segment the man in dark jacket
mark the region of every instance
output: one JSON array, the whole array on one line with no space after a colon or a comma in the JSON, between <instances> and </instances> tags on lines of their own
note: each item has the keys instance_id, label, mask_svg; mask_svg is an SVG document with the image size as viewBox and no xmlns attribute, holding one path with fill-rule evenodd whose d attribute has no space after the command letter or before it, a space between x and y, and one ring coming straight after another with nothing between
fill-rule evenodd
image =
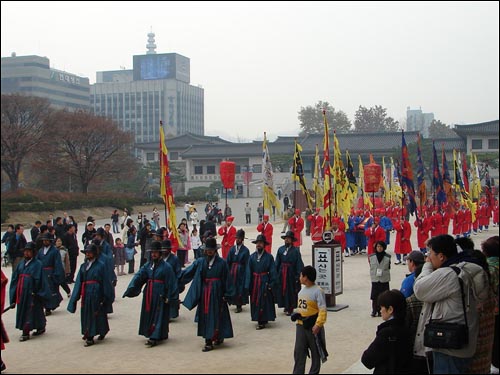
<instances>
[{"instance_id":1,"label":"man in dark jacket","mask_svg":"<svg viewBox=\"0 0 500 375\"><path fill-rule=\"evenodd\" d=\"M14 271L23 258L23 251L27 242L27 241L23 233L24 231L24 226L21 224L16 224L15 229L15 234L11 236L8 248L8 255Z\"/></svg>"},{"instance_id":2,"label":"man in dark jacket","mask_svg":"<svg viewBox=\"0 0 500 375\"><path fill-rule=\"evenodd\" d=\"M67 231L63 238L63 244L68 250L69 257L70 261L70 273L67 279L67 283L74 283L74 276L76 271L77 259L79 252L79 246L78 241L76 235L76 228L74 224L69 224Z\"/></svg>"},{"instance_id":3,"label":"man in dark jacket","mask_svg":"<svg viewBox=\"0 0 500 375\"><path fill-rule=\"evenodd\" d=\"M36 242L36 240L38 236L40 233L40 228L41 224L42 224L40 220L38 220L34 223L36 224L31 228L30 232L31 236L31 241Z\"/></svg>"}]
</instances>

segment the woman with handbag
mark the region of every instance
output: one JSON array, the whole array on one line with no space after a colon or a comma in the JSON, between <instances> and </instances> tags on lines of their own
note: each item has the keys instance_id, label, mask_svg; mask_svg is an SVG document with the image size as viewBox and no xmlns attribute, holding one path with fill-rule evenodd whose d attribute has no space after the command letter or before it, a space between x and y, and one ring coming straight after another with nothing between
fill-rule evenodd
<instances>
[{"instance_id":1,"label":"woman with handbag","mask_svg":"<svg viewBox=\"0 0 500 375\"><path fill-rule=\"evenodd\" d=\"M431 351L434 360L433 369L434 374L446 373L450 374L465 373L476 350L479 322L477 310L477 305L487 297L488 291L487 287L488 283L487 276L482 267L478 265L468 252L462 250L458 251L454 238L449 235L441 235L430 238L427 243L429 254L419 276L416 280L414 286L415 296L424 303L418 325L414 348L414 355L425 356L425 352Z\"/></svg>"}]
</instances>

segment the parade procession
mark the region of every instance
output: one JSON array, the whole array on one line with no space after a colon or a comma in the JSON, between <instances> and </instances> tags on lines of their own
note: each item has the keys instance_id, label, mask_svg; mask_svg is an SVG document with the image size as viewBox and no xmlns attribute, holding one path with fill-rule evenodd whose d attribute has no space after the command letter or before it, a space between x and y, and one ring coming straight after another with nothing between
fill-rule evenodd
<instances>
[{"instance_id":1,"label":"parade procession","mask_svg":"<svg viewBox=\"0 0 500 375\"><path fill-rule=\"evenodd\" d=\"M194 357L213 350L238 357L244 354L239 347L248 339L259 343L260 332L250 333L248 325L259 331L274 331L263 340L279 340L292 323L296 326L295 347L287 343L293 373L305 373L306 357L311 361L310 373L318 373L339 344L328 325L336 325L336 313L328 313L329 295L325 296L322 265L311 258L311 248L328 244L338 247L345 286L344 298L349 297L348 276L353 259L367 259L362 267L372 283L364 288L368 301L363 316L383 318L375 340L359 356L363 365L390 373L430 373L443 370L473 373L498 362L498 293L498 234L498 193L488 182L487 170L481 179L476 155L453 149L452 167L448 166L444 150L439 154L432 143L433 159L423 161L420 136L416 146L416 165L413 169L403 131L401 135L400 158L384 157L380 166L371 155L365 165L360 155L357 176L348 150L342 150L335 132L330 132L324 111L323 157L316 151L312 188L308 188L299 142L295 141L291 174L294 188L286 198L288 209L283 209L273 179L273 169L265 133L262 148L262 208L257 225L250 225L248 203L235 216L228 203L226 190L234 188L234 161L221 161L221 180L226 192L226 209L218 225L219 209L205 208L206 218L198 223L191 220L194 204L186 204L186 217L178 223L163 125L160 121L160 191L164 204L164 227L153 223L141 214L136 221L124 210L121 230L107 222L98 229L94 217L88 217L82 239L78 241L74 222L65 215L33 227L30 242L23 234L23 224L14 225L3 237L12 271L9 282L2 269L2 312L15 316L15 327L2 325L2 351L17 330L24 350L35 351L48 335L75 342L77 335L63 335L57 321L66 311L79 316L82 347L112 347L123 333L113 327L124 318L129 326L139 326L138 334L145 338L144 347L162 351L162 356L168 356L172 346L189 335L200 336L199 347L188 348ZM450 315L453 323L465 313L468 324L468 340L449 346L429 347L417 339L427 331L418 310L434 317L427 309L441 299L447 307L457 303L458 316ZM437 287L428 280L446 265L453 265L456 273L467 272L474 276L463 283L474 300L469 311L461 313L460 289L446 288L438 295L429 295ZM270 219L276 211L283 212L283 231L276 230ZM391 272L404 276L401 287L390 288ZM139 296L142 291L142 302L133 310L126 299ZM195 334L188 328L187 313L197 327ZM474 239L483 238L482 252L475 249ZM431 186L427 186L425 170L432 171ZM64 290L70 300L66 303L59 289ZM440 281L446 284L451 276L445 274ZM128 273L122 272L125 262L129 264ZM245 214L246 226L239 226ZM85 259L76 259L80 251ZM390 346L391 339L399 344Z\"/></svg>"}]
</instances>

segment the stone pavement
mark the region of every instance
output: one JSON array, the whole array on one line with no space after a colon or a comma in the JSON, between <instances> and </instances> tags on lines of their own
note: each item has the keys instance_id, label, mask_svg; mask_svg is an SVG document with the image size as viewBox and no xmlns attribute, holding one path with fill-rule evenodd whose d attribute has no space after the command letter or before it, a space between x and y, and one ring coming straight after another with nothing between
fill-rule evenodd
<instances>
[{"instance_id":1,"label":"stone pavement","mask_svg":"<svg viewBox=\"0 0 500 375\"><path fill-rule=\"evenodd\" d=\"M277 321L269 324L269 328L261 331L255 331L255 323L250 321L249 306L244 306L242 314L234 314L234 307L230 308L235 337L226 340L220 348L208 353L202 353L203 339L196 336L196 326L194 322L194 312L181 307L179 318L170 325L170 338L164 343L148 350L144 345L145 338L137 335L142 296L131 299L121 299L123 292L131 279L131 275L118 276L114 309L109 321L111 330L105 340L85 349L81 340L79 311L72 315L66 311L67 297L48 319L47 332L26 342L19 342L20 331L15 329L15 311L8 311L2 318L11 339L1 357L7 364L7 373L288 373L293 369L294 325L281 310L277 310ZM337 303L350 305L346 309L336 312L329 312L326 325L327 348L330 354L327 362L322 365L321 373L372 373L360 363L360 356L374 338L377 326L382 322L380 318L371 318L370 283L369 271L366 255L344 258L343 269L343 294L337 297ZM236 227L245 229L247 238L246 243L252 253L255 249L250 240L256 237L257 216L256 209L259 199L240 199L228 200L232 209ZM399 289L402 281L408 271L406 266L392 264L390 287ZM275 222L271 221L275 228L273 238L273 255L283 242L281 238L282 221L277 217ZM305 237L301 251L305 265L311 264L312 253L310 237ZM472 237L478 249L482 240L498 233L498 228L490 228L489 232L484 232ZM251 225L246 225L243 209L246 201L250 202L253 212ZM180 206L176 211L178 222L185 214ZM106 218L95 220L98 227L110 220ZM204 203L196 205L202 219ZM416 248L416 236L412 226L412 245ZM7 267L4 271L11 279L11 268ZM24 231L29 240L29 227ZM220 200L220 207L224 207L225 200ZM387 249L392 255L392 243ZM79 263L83 261L83 256L79 256ZM151 218L151 212L146 212L147 216Z\"/></svg>"}]
</instances>

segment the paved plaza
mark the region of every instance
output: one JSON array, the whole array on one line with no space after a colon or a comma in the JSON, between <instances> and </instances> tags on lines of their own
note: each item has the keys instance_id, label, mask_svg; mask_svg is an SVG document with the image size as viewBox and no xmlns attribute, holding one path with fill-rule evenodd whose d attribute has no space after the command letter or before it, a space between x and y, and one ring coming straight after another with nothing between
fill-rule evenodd
<instances>
[{"instance_id":1,"label":"paved plaza","mask_svg":"<svg viewBox=\"0 0 500 375\"><path fill-rule=\"evenodd\" d=\"M15 329L15 311L9 311L2 317L11 340L2 353L2 357L7 366L6 373L291 373L293 366L293 352L295 337L295 326L280 308L277 312L277 319L264 330L257 331L255 322L250 321L249 305L244 306L242 314L234 314L234 307L230 307L232 321L235 337L227 340L213 351L205 353L201 351L205 340L196 336L197 327L194 321L195 310L189 311L181 305L180 317L170 324L170 333L167 341L151 349L144 345L146 338L137 335L142 297L121 299L122 295L133 275L118 276L114 310L109 319L110 331L103 342L97 341L95 346L85 348L81 339L79 308L74 315L66 311L68 300L66 296L60 307L47 318L47 333L24 342L19 342L20 331ZM343 259L343 294L337 297L337 303L350 305L346 309L336 312L329 312L325 327L329 359L322 366L321 373L371 373L359 361L363 352L375 337L376 327L382 322L381 318L371 318L370 283L369 269L366 254ZM257 205L260 199L239 199L228 200L235 217L234 225L245 230L247 239L245 243L252 253L256 249L251 242L257 235ZM395 264L393 255L390 287L399 289L402 281L408 271L406 266ZM283 226L281 218L274 220L273 256L284 242L280 237ZM305 266L311 263L312 254L310 237L305 237L301 251ZM498 233L498 228L490 227L489 231L473 236L477 249L486 238ZM253 210L251 225L245 225L243 207L248 200ZM412 248L416 248L417 241L412 217ZM204 203L196 205L201 218L204 217ZM98 227L111 220L97 218L96 223ZM183 207L178 207L177 220L184 216ZM4 269L10 284L11 270L10 266ZM79 225L79 241L85 225L82 221ZM395 233L387 250L392 254ZM25 227L25 235L29 241L29 227ZM223 198L218 205L223 208L225 202ZM79 254L79 265L83 260L83 255ZM309 359L305 367L307 372L310 364ZM136 271L138 266L138 255L136 255ZM190 261L194 257L189 251ZM152 212L145 212L149 218ZM54 216L62 214L57 211ZM165 222L162 216L161 225Z\"/></svg>"}]
</instances>

